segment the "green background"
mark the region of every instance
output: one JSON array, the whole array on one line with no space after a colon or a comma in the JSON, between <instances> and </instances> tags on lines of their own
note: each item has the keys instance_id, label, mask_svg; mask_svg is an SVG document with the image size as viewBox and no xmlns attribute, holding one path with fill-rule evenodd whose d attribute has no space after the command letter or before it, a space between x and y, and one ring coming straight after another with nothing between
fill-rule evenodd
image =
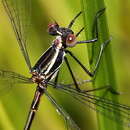
<instances>
[{"instance_id":1,"label":"green background","mask_svg":"<svg viewBox=\"0 0 130 130\"><path fill-rule=\"evenodd\" d=\"M121 102L125 104L130 105L129 101L130 85L129 81L130 77L129 67L130 63L129 56L130 58L130 42L129 38L130 34L130 26L129 22L130 16L130 2L127 0L124 1L120 0L112 0L114 1L105 0L107 11L106 9L108 23L110 34L113 38L112 43L112 54L114 62L115 73L117 82L117 85L119 89L118 91L122 93L120 97ZM48 0L37 0L39 1L32 0L32 10L33 12L31 16L32 25L31 30L29 37L28 51L29 51L31 61L33 66L39 56L51 45L51 41L55 39L47 34L47 25L55 19L61 26L66 26L70 21L81 9L81 2L78 0L54 0L56 1ZM5 130L19 130L23 128L32 99L35 89L35 85L20 85L13 87L9 90L10 85L5 85L1 84L1 88L6 88L1 90L0 103L0 129ZM28 69L19 48L8 18L1 4L0 5L0 69L9 70L13 71L29 76ZM97 128L96 122L95 113L88 108L88 109L82 105L75 103L75 101L68 97L64 95L56 93L51 91L56 98L58 102L63 106L81 128L83 130L91 129L92 130L96 130ZM32 130L64 130L65 128L64 122L58 114L56 110L44 96L42 99L39 110L35 119L32 126ZM72 49L72 50L86 66L89 66L87 58L87 49L86 45L80 45ZM82 19L82 15L77 21L73 28L75 32L79 30L83 25ZM70 79L68 73L64 70L67 68L63 68L63 72L65 72L61 74L61 80L65 80L69 81ZM77 65L72 63L74 70L77 71L76 75L78 78L83 77L82 72L78 72ZM79 38L81 40L86 39L83 32Z\"/></svg>"}]
</instances>

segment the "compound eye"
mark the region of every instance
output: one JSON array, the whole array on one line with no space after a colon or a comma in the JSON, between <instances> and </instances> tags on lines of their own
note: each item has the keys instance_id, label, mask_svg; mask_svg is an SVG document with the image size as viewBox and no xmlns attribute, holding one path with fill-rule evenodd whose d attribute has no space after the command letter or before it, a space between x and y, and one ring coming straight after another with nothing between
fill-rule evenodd
<instances>
[{"instance_id":1,"label":"compound eye","mask_svg":"<svg viewBox=\"0 0 130 130\"><path fill-rule=\"evenodd\" d=\"M68 47L72 47L75 46L77 41L76 40L76 36L73 34L69 34L66 39L66 44Z\"/></svg>"},{"instance_id":2,"label":"compound eye","mask_svg":"<svg viewBox=\"0 0 130 130\"><path fill-rule=\"evenodd\" d=\"M53 24L48 24L48 31L50 35L57 35L57 31L59 27L60 26L56 23L51 23Z\"/></svg>"}]
</instances>

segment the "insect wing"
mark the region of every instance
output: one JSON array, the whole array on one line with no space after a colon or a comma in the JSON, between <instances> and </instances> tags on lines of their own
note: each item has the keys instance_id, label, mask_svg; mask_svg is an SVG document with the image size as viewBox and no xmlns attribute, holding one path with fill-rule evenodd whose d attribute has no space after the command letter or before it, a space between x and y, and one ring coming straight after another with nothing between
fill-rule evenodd
<instances>
[{"instance_id":1,"label":"insect wing","mask_svg":"<svg viewBox=\"0 0 130 130\"><path fill-rule=\"evenodd\" d=\"M2 94L5 90L6 93L8 89L9 90L13 87L11 86L15 86L14 85L19 83L20 84L28 84L32 83L31 79L20 74L14 72L8 71L0 70L0 82L1 86L0 84L0 90Z\"/></svg>"},{"instance_id":2,"label":"insect wing","mask_svg":"<svg viewBox=\"0 0 130 130\"><path fill-rule=\"evenodd\" d=\"M63 108L57 104L53 97L46 91L45 93L47 97L54 106L56 109L58 113L59 111L59 113L63 118L64 119L66 124L67 130L80 130L80 129L77 125L71 118L67 112L65 112Z\"/></svg>"},{"instance_id":3,"label":"insect wing","mask_svg":"<svg viewBox=\"0 0 130 130\"><path fill-rule=\"evenodd\" d=\"M18 0L19 1L11 0L2 0L3 5L7 14L9 18L15 34L18 42L18 44L23 55L27 65L30 71L31 67L31 64L28 53L27 48L27 40L28 28L30 25L31 24L27 18L28 18L30 17L26 17L30 14L30 0L25 0L27 1L23 0L24 1Z\"/></svg>"},{"instance_id":4,"label":"insect wing","mask_svg":"<svg viewBox=\"0 0 130 130\"><path fill-rule=\"evenodd\" d=\"M74 87L73 89L72 85L66 86L68 85L57 85L57 87L55 86L54 89L57 90L61 91L73 97L73 98L87 107L101 114L111 120L119 124L119 125L123 125L127 127L129 127L130 125L130 116L129 118L130 112L130 107L113 101L109 100L109 99L97 96L94 95L88 92L84 93L86 92L78 92ZM50 84L53 86L54 86L54 85Z\"/></svg>"}]
</instances>

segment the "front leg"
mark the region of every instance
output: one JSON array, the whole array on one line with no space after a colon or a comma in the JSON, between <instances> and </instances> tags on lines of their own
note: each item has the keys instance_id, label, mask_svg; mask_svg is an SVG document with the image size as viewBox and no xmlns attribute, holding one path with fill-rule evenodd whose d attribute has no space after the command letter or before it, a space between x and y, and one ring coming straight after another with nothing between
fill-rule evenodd
<instances>
[{"instance_id":1,"label":"front leg","mask_svg":"<svg viewBox=\"0 0 130 130\"><path fill-rule=\"evenodd\" d=\"M101 44L99 54L96 62L95 67L91 73L82 63L81 63L79 59L75 56L74 55L71 51L67 50L65 51L67 55L67 52L81 67L90 77L94 77L98 69L102 56L105 49L108 44L110 43L111 39L108 40Z\"/></svg>"},{"instance_id":2,"label":"front leg","mask_svg":"<svg viewBox=\"0 0 130 130\"><path fill-rule=\"evenodd\" d=\"M88 43L94 43L98 41L98 36L99 38L98 33L98 20L100 16L104 13L105 9L106 8L104 8L100 10L96 13L93 24L92 34L93 38L89 40L83 41L77 41L77 44ZM83 27L76 35L76 37L78 37L80 33L85 29Z\"/></svg>"}]
</instances>

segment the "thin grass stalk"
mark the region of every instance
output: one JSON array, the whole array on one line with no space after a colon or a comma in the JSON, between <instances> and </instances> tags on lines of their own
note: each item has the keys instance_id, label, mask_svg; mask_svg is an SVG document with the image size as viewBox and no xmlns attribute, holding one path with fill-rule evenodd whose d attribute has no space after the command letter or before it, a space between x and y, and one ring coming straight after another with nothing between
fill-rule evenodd
<instances>
[{"instance_id":1,"label":"thin grass stalk","mask_svg":"<svg viewBox=\"0 0 130 130\"><path fill-rule=\"evenodd\" d=\"M95 42L92 46L92 44L87 45L88 47L88 53L89 57L90 65L92 71L96 62L97 57L99 53L100 46L102 43L110 38L107 21L106 16L107 8L109 8L105 6L104 0L96 1L98 0L81 0L82 9L84 13L84 17L85 31L86 39L92 39L92 32L94 17L97 11L98 11L101 9L106 8L106 10L104 14L99 18L98 23L98 28L99 36L98 41L95 45ZM111 49L112 41L106 48L100 63L100 65L96 74L96 77L93 83L94 88L95 87L98 87L110 85L114 90L117 88L115 79L113 63ZM97 113L97 118L98 126L99 130L123 130L123 127L117 123L109 119L108 118ZM110 99L118 102L117 96L113 95L108 92L107 97L108 98ZM97 92L95 93L99 96L101 96L104 94L101 92ZM117 115L112 116L115 117L115 116Z\"/></svg>"}]
</instances>

